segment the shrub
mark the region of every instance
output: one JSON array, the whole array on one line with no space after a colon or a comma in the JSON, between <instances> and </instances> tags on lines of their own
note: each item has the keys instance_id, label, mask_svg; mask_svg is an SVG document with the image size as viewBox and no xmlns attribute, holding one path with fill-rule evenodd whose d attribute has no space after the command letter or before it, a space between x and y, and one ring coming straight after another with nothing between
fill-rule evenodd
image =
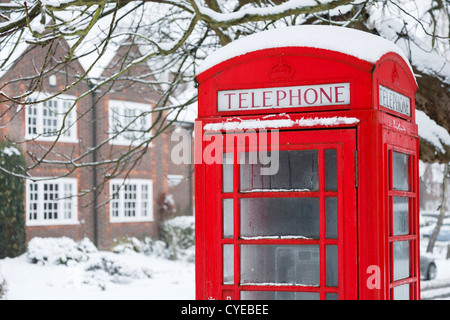
<instances>
[{"instance_id":1,"label":"shrub","mask_svg":"<svg viewBox=\"0 0 450 320\"><path fill-rule=\"evenodd\" d=\"M83 282L86 284L99 286L102 290L106 290L107 284L108 282L119 283L128 283L135 279L140 279L151 278L152 274L151 270L145 267L135 269L113 256L104 255L100 257L96 257L87 264L85 268L86 273Z\"/></svg>"},{"instance_id":2,"label":"shrub","mask_svg":"<svg viewBox=\"0 0 450 320\"><path fill-rule=\"evenodd\" d=\"M138 238L125 236L118 239L114 239L113 246L111 251L118 254L121 253L131 252L135 252L139 253L143 251L142 245L140 241L137 239Z\"/></svg>"},{"instance_id":3,"label":"shrub","mask_svg":"<svg viewBox=\"0 0 450 320\"><path fill-rule=\"evenodd\" d=\"M97 252L96 247L91 243L89 239L85 238L78 243L71 239L66 237L62 237L60 238L34 238L28 242L27 258L32 263L44 265L47 264L56 264L67 265L75 263L89 260L89 253Z\"/></svg>"},{"instance_id":4,"label":"shrub","mask_svg":"<svg viewBox=\"0 0 450 320\"><path fill-rule=\"evenodd\" d=\"M150 255L152 254L160 257L167 258L170 256L168 248L168 246L164 241L160 240L155 240L151 238L147 237L146 237L143 242L143 251L146 255Z\"/></svg>"},{"instance_id":5,"label":"shrub","mask_svg":"<svg viewBox=\"0 0 450 320\"><path fill-rule=\"evenodd\" d=\"M7 257L15 257L20 255L26 251L26 240L24 214L24 193L25 191L24 180L15 174L19 175L23 173L23 169L25 166L25 161L21 152L14 146L11 143L5 142L0 143L0 167L5 170L0 170L0 259Z\"/></svg>"},{"instance_id":6,"label":"shrub","mask_svg":"<svg viewBox=\"0 0 450 320\"><path fill-rule=\"evenodd\" d=\"M170 253L168 247L165 241L159 240L155 240L149 237L145 237L142 242L138 239L134 237L125 236L118 239L115 239L111 251L116 254L131 253L143 253L146 255L154 255L165 258L170 258Z\"/></svg>"},{"instance_id":7,"label":"shrub","mask_svg":"<svg viewBox=\"0 0 450 320\"><path fill-rule=\"evenodd\" d=\"M193 261L194 257L195 231L194 216L180 216L169 220L164 221L161 226L161 238L167 245L169 252L169 258L175 260L182 258L187 258L188 261Z\"/></svg>"},{"instance_id":8,"label":"shrub","mask_svg":"<svg viewBox=\"0 0 450 320\"><path fill-rule=\"evenodd\" d=\"M90 239L86 237L81 240L81 241L77 243L77 249L83 253L86 254L94 253L98 252L98 250L95 246L90 240Z\"/></svg>"}]
</instances>

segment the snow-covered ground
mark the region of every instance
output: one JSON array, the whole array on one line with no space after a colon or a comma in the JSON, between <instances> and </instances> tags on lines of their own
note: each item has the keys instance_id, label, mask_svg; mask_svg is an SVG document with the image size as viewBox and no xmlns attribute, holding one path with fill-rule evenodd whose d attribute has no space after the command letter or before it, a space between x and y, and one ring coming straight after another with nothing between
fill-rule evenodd
<instances>
[{"instance_id":1,"label":"snow-covered ground","mask_svg":"<svg viewBox=\"0 0 450 320\"><path fill-rule=\"evenodd\" d=\"M124 279L118 281L105 279L99 272L90 273L84 269L89 262L80 263L72 266L56 265L44 265L30 264L25 255L12 259L7 258L0 261L0 269L7 283L7 291L5 299L18 300L99 300L187 300L195 299L194 284L194 264L188 262L172 261L155 256L148 256L141 253L130 253L116 254L108 252L99 252L91 255L93 259L102 256L111 256L134 269L145 267L150 270L151 274L150 278L143 277Z\"/></svg>"},{"instance_id":2,"label":"snow-covered ground","mask_svg":"<svg viewBox=\"0 0 450 320\"><path fill-rule=\"evenodd\" d=\"M107 279L100 274L94 275L85 270L89 262L78 263L71 266L59 265L45 265L31 264L25 255L13 259L7 258L0 261L0 270L7 283L7 293L4 299L17 300L126 300L190 300L195 299L195 288L194 263L183 261L173 261L154 255L146 255L142 253L129 252L118 254L107 252L90 253L90 261L103 257L109 257L135 270L142 268L150 270L150 278L140 277L118 280ZM437 258L438 271L437 280L450 279L450 261L443 258Z\"/></svg>"},{"instance_id":3,"label":"snow-covered ground","mask_svg":"<svg viewBox=\"0 0 450 320\"><path fill-rule=\"evenodd\" d=\"M7 284L6 295L2 299L11 300L148 300L190 300L195 299L195 267L191 256L182 256L180 260L171 260L167 258L157 250L153 252L138 252L128 249L119 250L119 253L93 250L86 250L80 255L78 251L68 250L67 241L61 246L62 250L55 250L55 243L42 244L45 239L39 241L38 246L28 250L28 253L16 258L8 258L0 260L0 283L2 275ZM434 256L437 264L438 272L436 281L450 281L450 260L445 260L446 246L442 243L436 248ZM31 263L30 258L37 259L39 263ZM58 260L65 264L54 264Z\"/></svg>"},{"instance_id":4,"label":"snow-covered ground","mask_svg":"<svg viewBox=\"0 0 450 320\"><path fill-rule=\"evenodd\" d=\"M147 238L142 241L127 237L117 240L111 251L98 251L89 239L85 238L78 243L66 237L58 238L34 238L28 243L27 252L19 257L0 259L0 283L6 282L6 290L0 290L0 299L13 300L154 300L195 300L194 229L194 216L181 216L164 222L162 226L167 242Z\"/></svg>"},{"instance_id":5,"label":"snow-covered ground","mask_svg":"<svg viewBox=\"0 0 450 320\"><path fill-rule=\"evenodd\" d=\"M195 298L194 285L194 263L186 261L173 261L155 254L138 253L130 250L125 250L124 252L118 253L99 251L86 254L84 261L76 262L71 261L66 265L47 263L32 264L26 254L16 258L7 258L0 261L0 272L3 276L7 284L7 291L4 299L17 300L76 300L80 299L87 300L142 300L189 300ZM100 266L109 265L106 269Z\"/></svg>"}]
</instances>

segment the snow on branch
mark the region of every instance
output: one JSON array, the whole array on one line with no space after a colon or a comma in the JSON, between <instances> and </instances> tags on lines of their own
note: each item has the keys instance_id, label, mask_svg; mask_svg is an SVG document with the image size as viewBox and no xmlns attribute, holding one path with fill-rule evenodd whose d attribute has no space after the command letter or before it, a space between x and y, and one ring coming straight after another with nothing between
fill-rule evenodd
<instances>
[{"instance_id":1,"label":"snow on branch","mask_svg":"<svg viewBox=\"0 0 450 320\"><path fill-rule=\"evenodd\" d=\"M432 24L423 12L427 9L432 10L433 8L430 0L423 0L420 8L415 8L416 4L411 1L402 1L402 5L411 12L408 12L397 3L390 1L388 2L393 5L385 6L371 6L368 11L369 17L368 24L374 27L381 36L397 44L408 57L410 62L418 71L440 79L446 84L450 84L450 71L449 38L450 34L449 29L450 16L442 16L437 25ZM430 28L440 29L444 30L443 35L434 37L431 34Z\"/></svg>"},{"instance_id":2,"label":"snow on branch","mask_svg":"<svg viewBox=\"0 0 450 320\"><path fill-rule=\"evenodd\" d=\"M196 0L190 0L191 3L195 10L202 20L206 20L215 25L223 27L235 25L250 21L260 21L273 20L290 15L308 14L320 12L332 9L344 5L352 3L353 0L290 0L279 5L264 7L253 7L240 10L235 12L225 13L218 12L206 7L199 5Z\"/></svg>"},{"instance_id":3,"label":"snow on branch","mask_svg":"<svg viewBox=\"0 0 450 320\"><path fill-rule=\"evenodd\" d=\"M448 131L444 128L440 126L433 120L422 111L416 109L416 121L418 125L419 135L422 139L426 141L434 147L438 151L442 153L446 153L445 146L450 147L450 135Z\"/></svg>"}]
</instances>

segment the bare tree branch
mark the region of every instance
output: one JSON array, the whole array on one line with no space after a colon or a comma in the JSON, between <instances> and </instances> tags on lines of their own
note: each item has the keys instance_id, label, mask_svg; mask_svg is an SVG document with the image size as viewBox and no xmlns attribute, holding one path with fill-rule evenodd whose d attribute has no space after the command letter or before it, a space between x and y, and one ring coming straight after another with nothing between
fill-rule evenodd
<instances>
[{"instance_id":1,"label":"bare tree branch","mask_svg":"<svg viewBox=\"0 0 450 320\"><path fill-rule=\"evenodd\" d=\"M127 172L147 151L147 147L173 123L184 108L196 101L195 78L197 65L212 51L244 35L268 29L297 24L329 24L350 27L366 26L373 8L384 8L390 19L397 19L405 27L397 37L408 38L410 33L420 29L431 44L430 49L442 52L450 48L448 25L449 17L449 2L441 0L426 0L429 5L424 12L413 0L241 0L230 1L212 0L109 0L25 1L13 0L9 3L0 2L0 104L4 107L0 111L0 128L5 128L32 105L40 105L76 90L77 94L63 118L60 128L53 134L51 143L42 143L43 133L38 134L29 140L8 136L4 137L18 144L25 143L34 147L29 153L28 169L24 177L34 179L33 172L40 166L54 165L62 168L60 176L66 176L83 167L96 167L103 173L105 180ZM83 144L77 152L58 150L58 143L67 131L78 122L88 121L95 104L78 112L74 123L67 124L70 113L94 94L101 100L107 93L128 89L142 92L150 89L160 95L149 102L154 108L140 115L94 145ZM135 124L151 112L153 123L142 132L153 133L147 140L130 144L124 153L116 154L110 144L116 138L135 129ZM8 76L7 71L20 65L20 56L36 51L44 51L43 59L33 58L33 70L27 70L15 77ZM438 114L441 105L422 92L418 95L420 109L429 111L440 124L448 122L448 118ZM429 82L433 87L429 92L449 92L444 78L437 72ZM65 76L66 82L59 90L47 90L45 84L51 75ZM124 48L121 59L105 65L111 52L117 51ZM174 103L172 99L182 93L189 96L180 103ZM416 5L417 10L408 10L405 4ZM38 92L47 93L31 100ZM99 156L97 161L91 160L94 153ZM77 66L83 61L83 70Z\"/></svg>"}]
</instances>

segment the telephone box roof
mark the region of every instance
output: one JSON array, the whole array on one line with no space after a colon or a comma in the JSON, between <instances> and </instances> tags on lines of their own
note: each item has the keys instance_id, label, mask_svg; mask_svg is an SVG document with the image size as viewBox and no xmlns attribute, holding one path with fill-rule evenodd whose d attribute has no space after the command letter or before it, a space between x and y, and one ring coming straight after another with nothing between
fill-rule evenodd
<instances>
[{"instance_id":1,"label":"telephone box roof","mask_svg":"<svg viewBox=\"0 0 450 320\"><path fill-rule=\"evenodd\" d=\"M198 70L199 74L227 60L252 52L266 49L288 47L306 47L322 49L340 52L374 64L386 53L393 52L401 56L409 66L412 73L413 72L408 60L404 53L396 44L381 37L365 32L359 30L342 27L315 25L302 25L275 29L261 32L239 39L225 46L208 56Z\"/></svg>"}]
</instances>

